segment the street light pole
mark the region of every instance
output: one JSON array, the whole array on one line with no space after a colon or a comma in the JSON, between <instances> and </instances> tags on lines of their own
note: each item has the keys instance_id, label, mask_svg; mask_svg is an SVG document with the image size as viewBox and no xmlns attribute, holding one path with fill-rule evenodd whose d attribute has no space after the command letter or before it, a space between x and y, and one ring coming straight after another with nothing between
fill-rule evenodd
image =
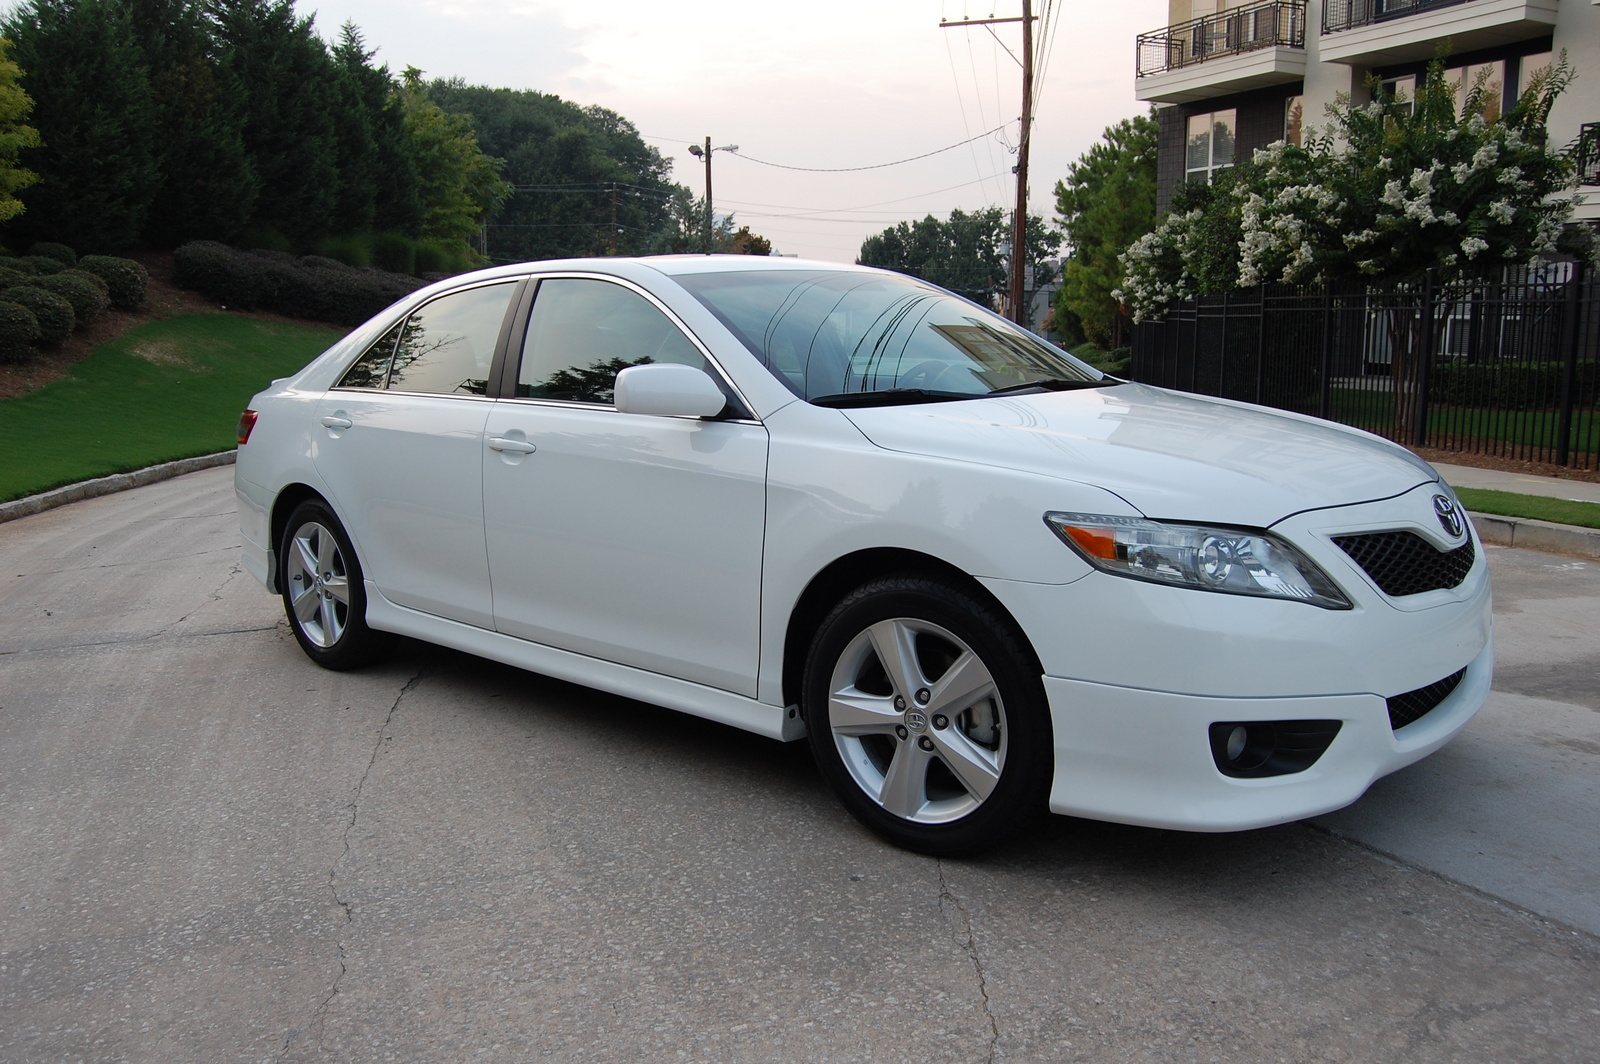
<instances>
[{"instance_id":1,"label":"street light pole","mask_svg":"<svg viewBox=\"0 0 1600 1064\"><path fill-rule=\"evenodd\" d=\"M714 151L738 151L738 145L728 145L712 148L711 139L708 135L704 141L704 145L689 145L688 150L693 156L704 158L706 193L704 232L705 254L710 255L713 249L713 210L712 187L712 155Z\"/></svg>"}]
</instances>

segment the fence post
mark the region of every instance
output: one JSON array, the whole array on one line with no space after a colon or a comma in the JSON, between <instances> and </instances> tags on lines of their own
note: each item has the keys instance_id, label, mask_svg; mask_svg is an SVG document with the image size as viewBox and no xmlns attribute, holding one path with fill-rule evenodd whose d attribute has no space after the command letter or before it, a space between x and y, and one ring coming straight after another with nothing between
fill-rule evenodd
<instances>
[{"instance_id":1,"label":"fence post","mask_svg":"<svg viewBox=\"0 0 1600 1064\"><path fill-rule=\"evenodd\" d=\"M1573 265L1573 273L1564 302L1562 332L1564 359L1557 432L1556 465L1564 467L1570 462L1570 442L1575 401L1576 375L1580 333L1578 322L1579 298L1583 286L1586 263L1579 259Z\"/></svg>"},{"instance_id":2,"label":"fence post","mask_svg":"<svg viewBox=\"0 0 1600 1064\"><path fill-rule=\"evenodd\" d=\"M1259 405L1264 404L1265 394L1266 370L1267 300L1267 286L1263 284L1257 286L1259 302L1256 385L1254 402Z\"/></svg>"},{"instance_id":3,"label":"fence post","mask_svg":"<svg viewBox=\"0 0 1600 1064\"><path fill-rule=\"evenodd\" d=\"M1222 310L1222 323L1219 347L1218 375L1216 390L1213 394L1220 397L1226 397L1227 349L1231 290L1224 292Z\"/></svg>"},{"instance_id":4,"label":"fence post","mask_svg":"<svg viewBox=\"0 0 1600 1064\"><path fill-rule=\"evenodd\" d=\"M1421 353L1418 361L1414 415L1416 420L1412 441L1415 446L1426 446L1428 431L1429 384L1434 353L1434 311L1435 271L1431 269L1425 273L1423 292Z\"/></svg>"},{"instance_id":5,"label":"fence post","mask_svg":"<svg viewBox=\"0 0 1600 1064\"><path fill-rule=\"evenodd\" d=\"M1328 419L1331 411L1331 342L1333 327L1333 289L1331 281L1324 281L1325 293L1323 331L1320 372L1319 403L1319 418Z\"/></svg>"}]
</instances>

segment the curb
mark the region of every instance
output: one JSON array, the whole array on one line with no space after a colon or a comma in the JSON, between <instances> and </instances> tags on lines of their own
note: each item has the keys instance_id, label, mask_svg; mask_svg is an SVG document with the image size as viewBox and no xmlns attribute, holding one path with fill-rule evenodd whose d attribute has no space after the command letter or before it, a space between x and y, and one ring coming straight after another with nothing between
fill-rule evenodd
<instances>
[{"instance_id":1,"label":"curb","mask_svg":"<svg viewBox=\"0 0 1600 1064\"><path fill-rule=\"evenodd\" d=\"M1558 524L1534 519L1506 517L1469 511L1470 517L1478 531L1479 537L1485 544L1543 551L1576 556L1600 561L1600 530Z\"/></svg>"},{"instance_id":2,"label":"curb","mask_svg":"<svg viewBox=\"0 0 1600 1064\"><path fill-rule=\"evenodd\" d=\"M0 523L45 511L73 502L106 495L218 466L233 464L237 456L236 449L224 452L173 461L122 474L113 475L72 484L47 492L0 504Z\"/></svg>"}]
</instances>

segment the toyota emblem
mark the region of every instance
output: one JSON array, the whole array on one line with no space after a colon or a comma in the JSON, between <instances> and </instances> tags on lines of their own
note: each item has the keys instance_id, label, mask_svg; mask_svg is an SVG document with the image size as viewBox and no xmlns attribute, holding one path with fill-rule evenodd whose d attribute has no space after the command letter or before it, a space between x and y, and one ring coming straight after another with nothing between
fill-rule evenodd
<instances>
[{"instance_id":1,"label":"toyota emblem","mask_svg":"<svg viewBox=\"0 0 1600 1064\"><path fill-rule=\"evenodd\" d=\"M1464 530L1464 522L1461 512L1453 499L1441 494L1433 496L1433 504L1435 512L1441 526L1450 537L1455 538L1461 536Z\"/></svg>"}]
</instances>

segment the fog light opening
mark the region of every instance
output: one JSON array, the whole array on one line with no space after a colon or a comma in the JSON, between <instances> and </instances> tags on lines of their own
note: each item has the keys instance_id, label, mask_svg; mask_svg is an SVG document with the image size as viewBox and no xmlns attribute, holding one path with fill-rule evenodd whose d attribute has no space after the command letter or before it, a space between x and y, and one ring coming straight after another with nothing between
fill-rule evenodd
<instances>
[{"instance_id":1,"label":"fog light opening","mask_svg":"<svg viewBox=\"0 0 1600 1064\"><path fill-rule=\"evenodd\" d=\"M1292 720L1288 721L1221 722L1210 724L1209 737L1212 755L1217 768L1223 775L1234 778L1258 778L1285 775L1303 771L1315 763L1329 747L1343 724L1335 720Z\"/></svg>"}]
</instances>

